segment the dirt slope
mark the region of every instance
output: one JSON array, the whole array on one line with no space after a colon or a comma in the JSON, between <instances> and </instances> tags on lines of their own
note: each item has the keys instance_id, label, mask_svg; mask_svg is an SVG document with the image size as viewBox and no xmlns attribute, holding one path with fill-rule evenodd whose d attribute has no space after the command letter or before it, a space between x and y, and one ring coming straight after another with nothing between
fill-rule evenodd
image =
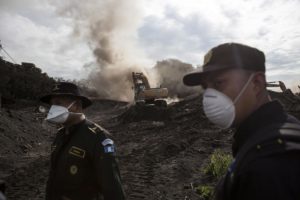
<instances>
[{"instance_id":1,"label":"dirt slope","mask_svg":"<svg viewBox=\"0 0 300 200\"><path fill-rule=\"evenodd\" d=\"M88 118L98 123L110 131L118 147L118 157L125 190L129 200L145 199L150 200L179 200L188 199L192 200L201 199L193 189L200 184L209 182L208 177L203 175L201 169L207 162L209 155L217 148L230 152L232 130L222 131L207 121L203 113L200 96L195 96L173 104L166 109L133 107L123 102L117 102L109 100L94 100L94 105L86 110ZM7 196L11 199L26 199L39 200L44 199L45 182L47 178L49 165L49 153L50 143L53 138L53 128L36 119L32 108L26 108L19 110L1 110L0 115L0 146L0 174L7 182Z\"/></svg>"},{"instance_id":2,"label":"dirt slope","mask_svg":"<svg viewBox=\"0 0 300 200\"><path fill-rule=\"evenodd\" d=\"M131 108L120 116L120 121L107 121L103 124L111 131L118 146L118 152L121 171L125 188L128 198L133 200L144 199L199 199L199 197L192 189L203 181L201 178L201 168L215 148L220 148L230 152L230 147L231 131L221 131L208 122L201 109L201 101L199 96L191 99L177 103L169 108L156 115L143 114L138 114L140 121L134 114L136 110L140 110L143 108ZM168 114L163 120L161 113ZM151 108L144 108L144 109L151 113Z\"/></svg>"},{"instance_id":3,"label":"dirt slope","mask_svg":"<svg viewBox=\"0 0 300 200\"><path fill-rule=\"evenodd\" d=\"M28 107L17 110L2 108L0 112L0 179L5 179L7 183L7 194L10 199L23 199L28 196L31 198L37 195L36 190L40 187L44 188L44 182L45 176L35 180L35 177L39 175L41 171L48 171L44 164L40 166L35 164L41 162L41 160L48 160L50 149L50 143L53 139L55 128L50 126L44 122L41 115L34 112L35 108L33 107Z\"/></svg>"}]
</instances>

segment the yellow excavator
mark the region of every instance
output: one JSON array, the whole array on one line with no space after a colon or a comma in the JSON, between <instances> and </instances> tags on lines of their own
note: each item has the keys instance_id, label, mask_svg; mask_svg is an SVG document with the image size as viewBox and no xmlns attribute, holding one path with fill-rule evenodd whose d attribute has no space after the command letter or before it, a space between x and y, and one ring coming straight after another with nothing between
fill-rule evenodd
<instances>
[{"instance_id":1,"label":"yellow excavator","mask_svg":"<svg viewBox=\"0 0 300 200\"><path fill-rule=\"evenodd\" d=\"M136 104L138 105L142 105L147 104L154 105L160 107L167 107L167 101L165 100L168 96L168 89L159 87L160 88L151 88L149 82L147 78L143 73L139 72L132 72L132 75L134 87L133 86L134 94L134 99Z\"/></svg>"},{"instance_id":2,"label":"yellow excavator","mask_svg":"<svg viewBox=\"0 0 300 200\"><path fill-rule=\"evenodd\" d=\"M269 89L269 94L271 98L280 101L286 111L295 116L300 118L300 96L296 94L293 93L291 89L286 88L285 84L281 81L272 82L268 82L267 85L268 88L273 87L278 87L280 88L282 92L277 92L270 90Z\"/></svg>"},{"instance_id":3,"label":"yellow excavator","mask_svg":"<svg viewBox=\"0 0 300 200\"><path fill-rule=\"evenodd\" d=\"M287 89L285 85L282 81L274 81L270 82L267 82L267 87L279 87L283 93L284 92L287 90Z\"/></svg>"}]
</instances>

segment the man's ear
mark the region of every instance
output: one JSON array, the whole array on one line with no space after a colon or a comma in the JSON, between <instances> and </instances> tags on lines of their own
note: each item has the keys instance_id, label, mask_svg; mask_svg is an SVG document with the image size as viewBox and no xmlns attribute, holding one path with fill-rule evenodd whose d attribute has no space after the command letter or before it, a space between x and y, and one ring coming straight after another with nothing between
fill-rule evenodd
<instances>
[{"instance_id":1,"label":"man's ear","mask_svg":"<svg viewBox=\"0 0 300 200\"><path fill-rule=\"evenodd\" d=\"M261 95L266 89L266 80L265 73L261 72L256 72L254 75L253 80L255 92L257 96Z\"/></svg>"}]
</instances>

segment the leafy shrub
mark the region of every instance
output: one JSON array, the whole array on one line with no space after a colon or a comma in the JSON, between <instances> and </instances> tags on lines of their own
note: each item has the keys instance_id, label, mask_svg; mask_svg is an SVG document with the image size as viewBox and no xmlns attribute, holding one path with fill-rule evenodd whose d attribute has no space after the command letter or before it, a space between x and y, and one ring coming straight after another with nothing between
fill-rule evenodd
<instances>
[{"instance_id":1,"label":"leafy shrub","mask_svg":"<svg viewBox=\"0 0 300 200\"><path fill-rule=\"evenodd\" d=\"M196 191L200 196L201 199L208 200L212 199L214 194L214 186L222 176L226 174L228 168L233 159L231 155L219 149L216 149L212 154L209 159L209 161L207 165L203 168L203 173L212 176L212 182L206 185L201 185L197 187L196 186Z\"/></svg>"},{"instance_id":2,"label":"leafy shrub","mask_svg":"<svg viewBox=\"0 0 300 200\"><path fill-rule=\"evenodd\" d=\"M219 178L223 176L226 172L229 166L233 159L231 155L222 151L218 149L214 151L210 158L209 162L205 168L204 169L204 173L210 175L211 175L216 178Z\"/></svg>"},{"instance_id":3,"label":"leafy shrub","mask_svg":"<svg viewBox=\"0 0 300 200\"><path fill-rule=\"evenodd\" d=\"M202 199L207 200L211 199L213 197L214 187L210 186L198 186L196 189L196 191L200 196Z\"/></svg>"}]
</instances>

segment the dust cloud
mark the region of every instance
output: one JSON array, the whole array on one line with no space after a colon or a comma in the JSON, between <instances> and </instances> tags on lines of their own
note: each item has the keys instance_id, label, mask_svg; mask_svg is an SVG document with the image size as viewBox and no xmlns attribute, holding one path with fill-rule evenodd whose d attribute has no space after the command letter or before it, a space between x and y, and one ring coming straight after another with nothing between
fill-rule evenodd
<instances>
[{"instance_id":1,"label":"dust cloud","mask_svg":"<svg viewBox=\"0 0 300 200\"><path fill-rule=\"evenodd\" d=\"M195 70L195 69L191 64L185 63L179 60L175 59L166 59L168 60L158 61L157 63L153 69L154 70L156 71L158 78L158 82L162 85L160 86L168 88L170 97L173 98L181 98L192 94L201 92L201 87L188 87L183 84L182 79L184 75L191 72Z\"/></svg>"},{"instance_id":2,"label":"dust cloud","mask_svg":"<svg viewBox=\"0 0 300 200\"><path fill-rule=\"evenodd\" d=\"M51 1L51 4L55 6L58 13L65 18L70 20L74 25L73 36L84 39L89 45L95 57L96 63L90 63L85 65L85 69L89 66L87 71L90 71L85 83L90 87L94 88L98 93L99 97L120 100L131 101L133 97L131 74L132 71L140 71L147 74L145 68L148 61L142 50L139 47L137 43L138 37L137 30L140 25L142 17L142 8L139 0L128 0L124 1L112 0L106 0L102 1L94 0L85 1L75 0L69 0L65 1Z\"/></svg>"},{"instance_id":3,"label":"dust cloud","mask_svg":"<svg viewBox=\"0 0 300 200\"><path fill-rule=\"evenodd\" d=\"M97 91L99 97L103 98L126 101L133 101L133 85L131 75L133 71L142 72L147 76L152 87L157 87L160 85L168 88L172 97L183 96L192 93L195 89L185 87L182 83L182 78L184 74L193 70L192 66L177 60L165 60L157 63L154 68L150 68L149 64L150 62L142 49L138 46L138 29L141 25L143 17L142 1L138 0L128 0L124 1L114 0L105 0L101 1L95 0L84 1L76 0L68 0L64 1L50 1L56 7L59 15L71 21L74 25L73 36L86 40L90 47L95 57L95 63L84 64L84 69L90 72L85 82L87 86Z\"/></svg>"}]
</instances>

